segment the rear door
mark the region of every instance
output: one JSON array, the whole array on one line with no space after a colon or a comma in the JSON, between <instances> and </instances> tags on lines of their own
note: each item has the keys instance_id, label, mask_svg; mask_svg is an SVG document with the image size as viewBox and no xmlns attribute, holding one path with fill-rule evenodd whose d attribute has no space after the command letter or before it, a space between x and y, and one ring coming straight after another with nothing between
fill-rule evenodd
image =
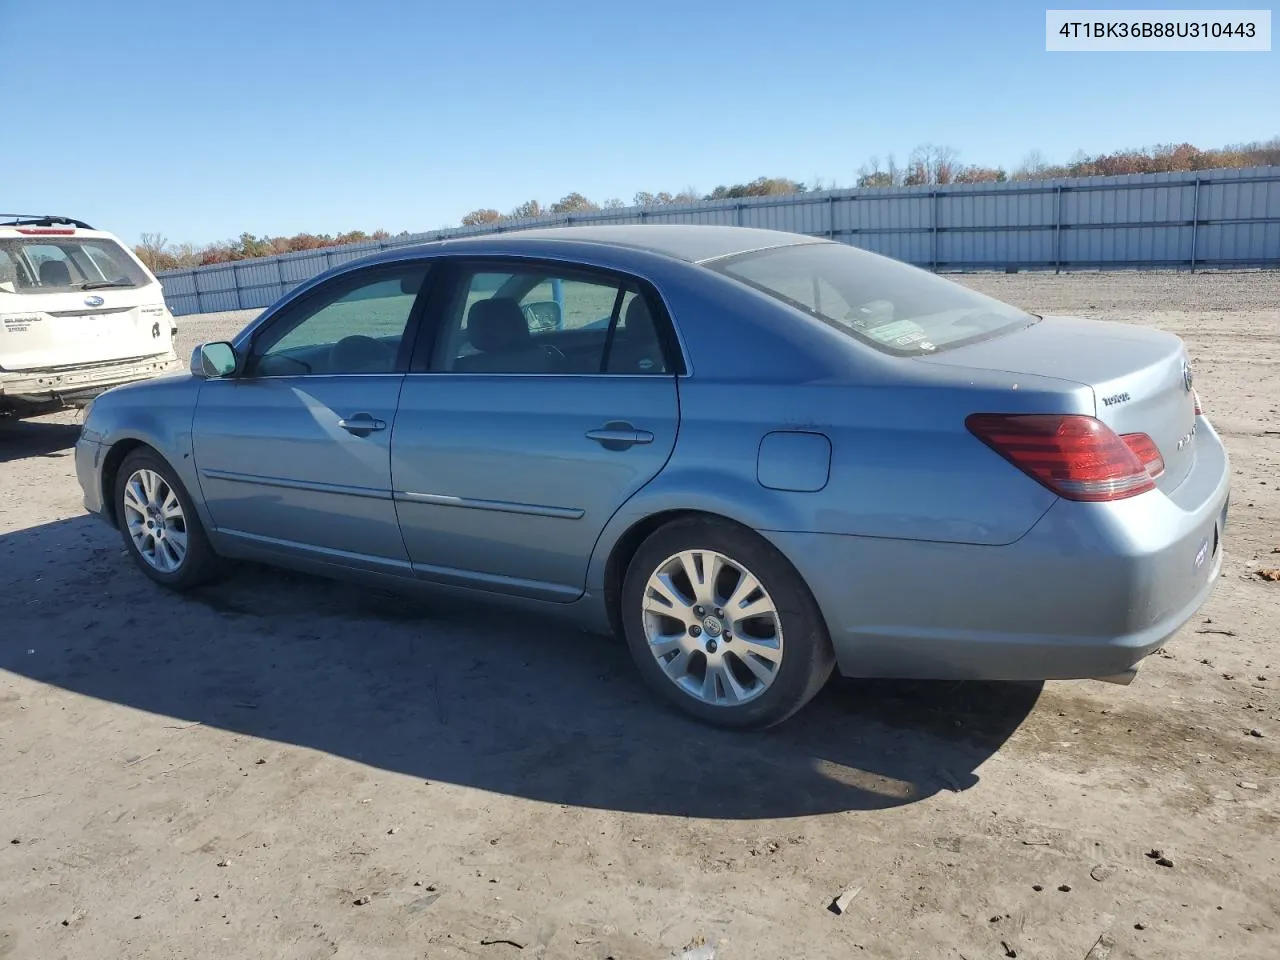
<instances>
[{"instance_id":1,"label":"rear door","mask_svg":"<svg viewBox=\"0 0 1280 960\"><path fill-rule=\"evenodd\" d=\"M75 366L149 357L171 350L170 322L158 282L148 276L118 244L110 238L77 236L74 229L37 231L41 235L0 238L0 322L4 334L0 341L0 366L15 371Z\"/></svg>"},{"instance_id":2,"label":"rear door","mask_svg":"<svg viewBox=\"0 0 1280 960\"><path fill-rule=\"evenodd\" d=\"M342 566L410 575L392 498L389 441L416 320L415 305L429 267L416 261L351 271L333 279L283 309L254 337L242 376L206 381L201 387L193 427L194 453L201 489L219 533L254 548Z\"/></svg>"},{"instance_id":3,"label":"rear door","mask_svg":"<svg viewBox=\"0 0 1280 960\"><path fill-rule=\"evenodd\" d=\"M556 601L571 601L583 592L588 561L600 532L618 507L663 469L674 445L679 417L675 374L678 360L666 317L653 290L633 278L535 263L492 261L455 264L441 280L429 311L436 323L434 339L405 380L392 438L392 476L401 528L414 571L426 580Z\"/></svg>"}]
</instances>

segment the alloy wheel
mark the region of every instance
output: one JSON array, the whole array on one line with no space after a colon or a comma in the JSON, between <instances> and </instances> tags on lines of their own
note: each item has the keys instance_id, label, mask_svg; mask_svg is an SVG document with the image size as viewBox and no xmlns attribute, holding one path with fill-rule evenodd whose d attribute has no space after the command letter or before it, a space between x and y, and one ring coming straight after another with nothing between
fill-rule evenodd
<instances>
[{"instance_id":1,"label":"alloy wheel","mask_svg":"<svg viewBox=\"0 0 1280 960\"><path fill-rule=\"evenodd\" d=\"M162 475L153 470L142 468L133 472L124 486L123 502L124 520L128 533L137 552L148 565L160 573L172 574L180 569L186 557L188 544L186 519L179 497Z\"/></svg>"},{"instance_id":2,"label":"alloy wheel","mask_svg":"<svg viewBox=\"0 0 1280 960\"><path fill-rule=\"evenodd\" d=\"M744 566L724 554L708 550L687 550L670 556L655 569L646 583L643 599L644 629L649 649L668 678L690 697L712 706L735 706L758 698L773 684L782 663L783 631L776 603L757 578Z\"/></svg>"}]
</instances>

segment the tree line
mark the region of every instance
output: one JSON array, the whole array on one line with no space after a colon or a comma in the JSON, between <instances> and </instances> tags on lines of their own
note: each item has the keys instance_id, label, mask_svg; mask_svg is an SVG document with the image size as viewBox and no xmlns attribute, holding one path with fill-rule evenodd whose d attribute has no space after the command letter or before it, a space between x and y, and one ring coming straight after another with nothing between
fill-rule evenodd
<instances>
[{"instance_id":1,"label":"tree line","mask_svg":"<svg viewBox=\"0 0 1280 960\"><path fill-rule=\"evenodd\" d=\"M1029 152L1014 170L961 163L957 149L926 143L915 148L901 165L891 153L883 160L874 156L857 171L856 187L903 187L1170 172L1255 166L1280 165L1280 137L1269 140L1203 150L1185 142L1092 155L1079 151L1066 163L1051 164L1037 151ZM838 188L838 184L817 179L807 183L784 177L762 176L745 183L722 185L703 195L690 186L676 193L637 191L629 204L616 197L598 203L575 191L544 207L536 198L503 213L495 208L479 208L462 217L462 226L492 225L549 215L562 215L622 209L628 206L655 207L689 204L698 201L789 195ZM161 233L144 233L135 250L150 269L159 271L243 260L271 255L387 239L391 236L386 230L351 231L334 235L302 233L289 237L258 236L245 232L238 239L200 246L170 243Z\"/></svg>"}]
</instances>

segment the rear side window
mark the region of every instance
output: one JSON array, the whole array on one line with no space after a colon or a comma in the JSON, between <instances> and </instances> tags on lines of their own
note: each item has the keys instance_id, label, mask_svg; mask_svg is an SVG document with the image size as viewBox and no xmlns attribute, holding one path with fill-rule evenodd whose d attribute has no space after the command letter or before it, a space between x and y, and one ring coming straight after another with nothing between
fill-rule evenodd
<instances>
[{"instance_id":1,"label":"rear side window","mask_svg":"<svg viewBox=\"0 0 1280 960\"><path fill-rule=\"evenodd\" d=\"M143 286L150 282L149 278L115 241L103 238L87 239L41 237L0 239L0 292L30 294L51 293L119 287L128 288Z\"/></svg>"},{"instance_id":2,"label":"rear side window","mask_svg":"<svg viewBox=\"0 0 1280 960\"><path fill-rule=\"evenodd\" d=\"M1036 322L1035 316L916 267L838 243L804 243L724 258L707 266L809 314L883 352L901 356L925 354L993 337Z\"/></svg>"},{"instance_id":3,"label":"rear side window","mask_svg":"<svg viewBox=\"0 0 1280 960\"><path fill-rule=\"evenodd\" d=\"M668 369L656 324L647 301L634 281L609 275L526 266L506 273L480 269L463 271L445 314L435 368L444 372L505 374L665 374Z\"/></svg>"}]
</instances>

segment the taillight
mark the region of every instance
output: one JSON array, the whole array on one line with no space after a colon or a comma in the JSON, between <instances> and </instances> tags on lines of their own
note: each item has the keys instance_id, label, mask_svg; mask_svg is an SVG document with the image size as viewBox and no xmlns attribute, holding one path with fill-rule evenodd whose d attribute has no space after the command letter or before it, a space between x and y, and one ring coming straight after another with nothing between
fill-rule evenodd
<instances>
[{"instance_id":1,"label":"taillight","mask_svg":"<svg viewBox=\"0 0 1280 960\"><path fill-rule=\"evenodd\" d=\"M1094 502L1119 500L1154 489L1152 475L1130 445L1097 418L1083 415L1035 414L973 414L966 419L966 426L974 435L1015 466L1061 497L1069 500Z\"/></svg>"},{"instance_id":2,"label":"taillight","mask_svg":"<svg viewBox=\"0 0 1280 960\"><path fill-rule=\"evenodd\" d=\"M1194 412L1195 416L1202 416L1203 413L1200 399L1198 395L1198 391L1193 390L1192 393L1194 401Z\"/></svg>"},{"instance_id":3,"label":"taillight","mask_svg":"<svg viewBox=\"0 0 1280 960\"><path fill-rule=\"evenodd\" d=\"M17 233L25 235L75 235L75 228L18 228Z\"/></svg>"},{"instance_id":4,"label":"taillight","mask_svg":"<svg viewBox=\"0 0 1280 960\"><path fill-rule=\"evenodd\" d=\"M1155 442L1147 435L1143 433L1122 434L1121 439L1137 457L1152 479L1158 478L1165 471L1165 464L1162 456Z\"/></svg>"}]
</instances>

